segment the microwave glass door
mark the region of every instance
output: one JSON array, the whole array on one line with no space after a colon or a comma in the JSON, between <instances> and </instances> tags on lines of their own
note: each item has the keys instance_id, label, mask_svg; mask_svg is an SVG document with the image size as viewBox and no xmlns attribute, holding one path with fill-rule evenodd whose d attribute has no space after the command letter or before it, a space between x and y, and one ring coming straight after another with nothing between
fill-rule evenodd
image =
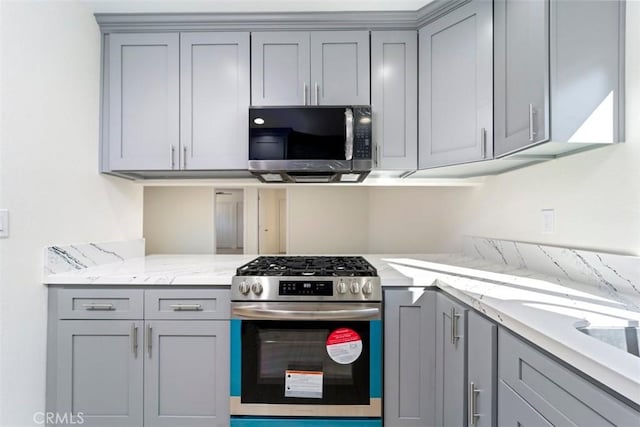
<instances>
[{"instance_id":1,"label":"microwave glass door","mask_svg":"<svg viewBox=\"0 0 640 427\"><path fill-rule=\"evenodd\" d=\"M308 107L304 108L270 108L250 109L249 138L249 160L346 160L345 145L346 137L345 122L345 108L339 107Z\"/></svg>"},{"instance_id":2,"label":"microwave glass door","mask_svg":"<svg viewBox=\"0 0 640 427\"><path fill-rule=\"evenodd\" d=\"M242 403L285 404L302 404L369 405L370 390L369 321L296 321L242 320L242 383L241 399ZM356 360L348 364L339 364L329 356L326 346L328 335L339 328L348 328L354 330L362 339L362 352ZM322 393L313 397L285 397L285 379L286 371L322 375Z\"/></svg>"}]
</instances>

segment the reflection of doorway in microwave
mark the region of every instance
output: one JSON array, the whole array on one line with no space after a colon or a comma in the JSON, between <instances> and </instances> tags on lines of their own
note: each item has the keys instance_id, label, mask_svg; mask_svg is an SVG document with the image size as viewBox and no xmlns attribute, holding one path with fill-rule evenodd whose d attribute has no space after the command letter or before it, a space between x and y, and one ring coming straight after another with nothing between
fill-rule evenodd
<instances>
[{"instance_id":1,"label":"reflection of doorway in microwave","mask_svg":"<svg viewBox=\"0 0 640 427\"><path fill-rule=\"evenodd\" d=\"M216 254L240 254L244 253L244 191L241 189L216 189L215 194L215 232Z\"/></svg>"},{"instance_id":2,"label":"reflection of doorway in microwave","mask_svg":"<svg viewBox=\"0 0 640 427\"><path fill-rule=\"evenodd\" d=\"M258 223L259 231L258 236L259 254L286 254L287 250L286 245L287 220L286 219L286 190L282 189L259 189L258 199Z\"/></svg>"}]
</instances>

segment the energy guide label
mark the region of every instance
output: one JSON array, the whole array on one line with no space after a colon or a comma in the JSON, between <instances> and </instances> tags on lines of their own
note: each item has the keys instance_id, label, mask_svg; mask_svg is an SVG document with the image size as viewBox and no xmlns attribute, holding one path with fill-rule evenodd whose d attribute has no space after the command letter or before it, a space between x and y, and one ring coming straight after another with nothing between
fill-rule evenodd
<instances>
[{"instance_id":1,"label":"energy guide label","mask_svg":"<svg viewBox=\"0 0 640 427\"><path fill-rule=\"evenodd\" d=\"M326 344L327 353L333 361L339 364L350 364L357 360L361 354L363 345L361 338L357 332L349 328L339 328L330 333L327 339Z\"/></svg>"}]
</instances>

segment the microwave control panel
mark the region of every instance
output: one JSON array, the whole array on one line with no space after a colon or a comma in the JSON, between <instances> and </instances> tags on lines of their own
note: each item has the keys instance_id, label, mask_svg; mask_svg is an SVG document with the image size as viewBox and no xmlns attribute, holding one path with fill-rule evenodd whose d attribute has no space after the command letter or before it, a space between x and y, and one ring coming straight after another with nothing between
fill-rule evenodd
<instances>
[{"instance_id":1,"label":"microwave control panel","mask_svg":"<svg viewBox=\"0 0 640 427\"><path fill-rule=\"evenodd\" d=\"M354 136L353 157L356 159L372 159L372 124L371 111L370 107L353 107L354 121Z\"/></svg>"}]
</instances>

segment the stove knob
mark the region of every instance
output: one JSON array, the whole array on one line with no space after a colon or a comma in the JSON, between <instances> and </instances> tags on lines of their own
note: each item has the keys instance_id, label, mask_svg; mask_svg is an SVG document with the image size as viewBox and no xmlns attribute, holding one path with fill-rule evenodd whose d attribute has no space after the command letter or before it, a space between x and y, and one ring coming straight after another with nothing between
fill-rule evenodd
<instances>
[{"instance_id":1,"label":"stove knob","mask_svg":"<svg viewBox=\"0 0 640 427\"><path fill-rule=\"evenodd\" d=\"M241 282L239 286L239 290L241 294L246 295L248 294L250 290L250 286L244 281L242 282Z\"/></svg>"},{"instance_id":2,"label":"stove knob","mask_svg":"<svg viewBox=\"0 0 640 427\"><path fill-rule=\"evenodd\" d=\"M362 293L365 295L371 295L373 290L372 287L372 285L370 281L367 281L362 287Z\"/></svg>"},{"instance_id":3,"label":"stove knob","mask_svg":"<svg viewBox=\"0 0 640 427\"><path fill-rule=\"evenodd\" d=\"M350 285L350 290L352 294L358 294L360 290L360 286L358 282L355 280L353 280Z\"/></svg>"},{"instance_id":4,"label":"stove knob","mask_svg":"<svg viewBox=\"0 0 640 427\"><path fill-rule=\"evenodd\" d=\"M337 286L337 292L340 294L345 294L347 291L347 287L343 280L340 280L340 281Z\"/></svg>"},{"instance_id":5,"label":"stove knob","mask_svg":"<svg viewBox=\"0 0 640 427\"><path fill-rule=\"evenodd\" d=\"M257 282L253 284L251 289L256 295L260 295L263 291L263 286L258 282Z\"/></svg>"}]
</instances>

